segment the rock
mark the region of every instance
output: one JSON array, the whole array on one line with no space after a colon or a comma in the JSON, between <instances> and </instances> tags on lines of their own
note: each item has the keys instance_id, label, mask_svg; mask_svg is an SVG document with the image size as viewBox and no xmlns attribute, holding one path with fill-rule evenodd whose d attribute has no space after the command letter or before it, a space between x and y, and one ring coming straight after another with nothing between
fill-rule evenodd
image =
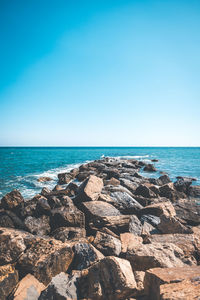
<instances>
[{"instance_id":1,"label":"rock","mask_svg":"<svg viewBox=\"0 0 200 300\"><path fill-rule=\"evenodd\" d=\"M119 239L112 236L108 234L98 231L96 234L96 236L93 242L93 245L101 252L105 255L108 256L119 256L119 255L121 252L121 243Z\"/></svg>"},{"instance_id":2,"label":"rock","mask_svg":"<svg viewBox=\"0 0 200 300\"><path fill-rule=\"evenodd\" d=\"M37 216L40 216L44 214L49 216L51 212L51 208L48 202L47 198L46 198L42 196L41 195L38 199L36 206L36 212Z\"/></svg>"},{"instance_id":3,"label":"rock","mask_svg":"<svg viewBox=\"0 0 200 300\"><path fill-rule=\"evenodd\" d=\"M158 178L149 178L149 182L155 185L160 186L170 183L171 181L168 175L166 174L163 175Z\"/></svg>"},{"instance_id":4,"label":"rock","mask_svg":"<svg viewBox=\"0 0 200 300\"><path fill-rule=\"evenodd\" d=\"M200 237L197 236L199 235L193 234L155 234L150 236L146 236L144 239L144 243L163 243L161 244L167 243L171 243L183 250L185 256L187 257L194 258L198 261L200 257Z\"/></svg>"},{"instance_id":5,"label":"rock","mask_svg":"<svg viewBox=\"0 0 200 300\"><path fill-rule=\"evenodd\" d=\"M36 279L33 275L29 274L27 274L19 283L19 284L14 294L13 298L15 298L12 300L36 300L39 298L40 294L45 288L45 286Z\"/></svg>"},{"instance_id":6,"label":"rock","mask_svg":"<svg viewBox=\"0 0 200 300\"><path fill-rule=\"evenodd\" d=\"M24 200L21 194L18 190L14 190L4 196L1 200L1 205L4 209L13 210L19 207L24 201Z\"/></svg>"},{"instance_id":7,"label":"rock","mask_svg":"<svg viewBox=\"0 0 200 300\"><path fill-rule=\"evenodd\" d=\"M51 195L51 190L49 188L45 187L43 189L42 187L41 195L45 197L49 195L50 193Z\"/></svg>"},{"instance_id":8,"label":"rock","mask_svg":"<svg viewBox=\"0 0 200 300\"><path fill-rule=\"evenodd\" d=\"M148 214L160 217L162 215L164 215L168 217L172 217L176 216L176 212L174 208L174 207L170 201L164 201L166 202L161 202L149 205L141 209L139 213L141 214L139 215Z\"/></svg>"},{"instance_id":9,"label":"rock","mask_svg":"<svg viewBox=\"0 0 200 300\"><path fill-rule=\"evenodd\" d=\"M121 250L122 254L126 254L127 251L129 251L129 249L132 249L136 247L136 248L140 246L142 247L142 245L143 239L140 237L131 233L125 232L127 233L124 233L120 234L121 246Z\"/></svg>"},{"instance_id":10,"label":"rock","mask_svg":"<svg viewBox=\"0 0 200 300\"><path fill-rule=\"evenodd\" d=\"M127 179L121 178L120 176L119 180L120 178L120 184L126 188L133 194L135 193L135 191L139 184L135 182L131 181Z\"/></svg>"},{"instance_id":11,"label":"rock","mask_svg":"<svg viewBox=\"0 0 200 300\"><path fill-rule=\"evenodd\" d=\"M147 172L156 172L157 171L153 164L147 164L144 168L143 170Z\"/></svg>"},{"instance_id":12,"label":"rock","mask_svg":"<svg viewBox=\"0 0 200 300\"><path fill-rule=\"evenodd\" d=\"M134 233L132 234L140 236L142 231L142 224L138 218L136 218L138 217L134 215L132 216L131 217L129 223L129 232Z\"/></svg>"},{"instance_id":13,"label":"rock","mask_svg":"<svg viewBox=\"0 0 200 300\"><path fill-rule=\"evenodd\" d=\"M152 162L158 162L158 159L151 159Z\"/></svg>"},{"instance_id":14,"label":"rock","mask_svg":"<svg viewBox=\"0 0 200 300\"><path fill-rule=\"evenodd\" d=\"M110 204L106 202L100 201L91 201L89 202L84 202L83 205L85 213L89 219L93 219L95 217L114 216L116 216L120 215L120 213L115 207Z\"/></svg>"},{"instance_id":15,"label":"rock","mask_svg":"<svg viewBox=\"0 0 200 300\"><path fill-rule=\"evenodd\" d=\"M107 180L105 180L105 185L111 185L116 186L120 185L120 181L117 179L113 177L111 179Z\"/></svg>"},{"instance_id":16,"label":"rock","mask_svg":"<svg viewBox=\"0 0 200 300\"><path fill-rule=\"evenodd\" d=\"M52 181L53 179L49 177L41 177L36 180L39 182L43 182Z\"/></svg>"},{"instance_id":17,"label":"rock","mask_svg":"<svg viewBox=\"0 0 200 300\"><path fill-rule=\"evenodd\" d=\"M100 178L96 176L92 175L90 175L80 186L78 190L78 198L82 200L80 201L94 201L98 200L98 199L103 187L103 180Z\"/></svg>"},{"instance_id":18,"label":"rock","mask_svg":"<svg viewBox=\"0 0 200 300\"><path fill-rule=\"evenodd\" d=\"M50 222L52 230L53 230L60 227L79 227L84 228L85 226L85 217L83 213L74 206L73 209L71 206L70 208L62 207L53 209L51 212Z\"/></svg>"},{"instance_id":19,"label":"rock","mask_svg":"<svg viewBox=\"0 0 200 300\"><path fill-rule=\"evenodd\" d=\"M2 227L15 228L14 222L12 220L7 214L5 210L0 210L0 227Z\"/></svg>"},{"instance_id":20,"label":"rock","mask_svg":"<svg viewBox=\"0 0 200 300\"><path fill-rule=\"evenodd\" d=\"M177 191L182 192L186 194L188 194L188 190L191 184L192 184L192 180L184 178L180 178L175 182L174 183L174 187L175 187Z\"/></svg>"},{"instance_id":21,"label":"rock","mask_svg":"<svg viewBox=\"0 0 200 300\"><path fill-rule=\"evenodd\" d=\"M156 268L146 271L144 281L144 287L146 291L149 295L149 299L155 300L160 299L160 292L164 293L165 288L164 286L162 290L160 286L164 284L177 283L184 282L185 280L196 281L198 285L198 283L200 271L200 266L196 266L188 267L184 266L186 267L178 267L168 268L162 269L164 268ZM174 298L177 299L194 299L192 294L191 293L191 298L184 298L184 293L182 294L183 298ZM166 299L175 299L173 298L163 298Z\"/></svg>"},{"instance_id":22,"label":"rock","mask_svg":"<svg viewBox=\"0 0 200 300\"><path fill-rule=\"evenodd\" d=\"M86 293L85 298L90 299L94 299L103 300L105 299L110 300L125 299L138 293L137 289L137 285L129 262L126 260L114 257L111 256L103 259L99 262L95 264L88 269L88 273L85 277L85 280L88 285L86 289Z\"/></svg>"},{"instance_id":23,"label":"rock","mask_svg":"<svg viewBox=\"0 0 200 300\"><path fill-rule=\"evenodd\" d=\"M147 186L143 184L143 185L138 186L135 191L135 194L138 195L148 198L151 198L156 196L154 192L147 187Z\"/></svg>"},{"instance_id":24,"label":"rock","mask_svg":"<svg viewBox=\"0 0 200 300\"><path fill-rule=\"evenodd\" d=\"M18 282L18 273L12 265L6 265L4 266L0 266L0 298L1 300L5 300L9 298L6 298L9 296L14 289Z\"/></svg>"},{"instance_id":25,"label":"rock","mask_svg":"<svg viewBox=\"0 0 200 300\"><path fill-rule=\"evenodd\" d=\"M143 225L145 222L150 224L155 227L157 227L160 222L160 217L158 217L153 215L147 214L149 215L142 215L142 218L141 216L140 220Z\"/></svg>"},{"instance_id":26,"label":"rock","mask_svg":"<svg viewBox=\"0 0 200 300\"><path fill-rule=\"evenodd\" d=\"M24 242L24 238L25 236L29 237L33 237L32 235L19 230L13 229L4 228L0 228L0 265L2 265L16 262L20 256L25 251L26 247L25 243Z\"/></svg>"},{"instance_id":27,"label":"rock","mask_svg":"<svg viewBox=\"0 0 200 300\"><path fill-rule=\"evenodd\" d=\"M192 197L199 198L200 198L200 186L196 185L193 185L189 187L188 191L188 195Z\"/></svg>"},{"instance_id":28,"label":"rock","mask_svg":"<svg viewBox=\"0 0 200 300\"><path fill-rule=\"evenodd\" d=\"M68 268L72 261L73 257L72 245L68 243L63 243L60 241L53 239L41 238L36 237L33 239L26 239L26 250L19 258L17 263L17 267L21 275L21 276L25 275L29 273L33 274L39 281L46 285L50 282L53 277L61 272L67 272Z\"/></svg>"},{"instance_id":29,"label":"rock","mask_svg":"<svg viewBox=\"0 0 200 300\"><path fill-rule=\"evenodd\" d=\"M69 240L78 240L76 239L84 238L86 236L86 232L84 228L74 227L60 227L53 231L52 236L56 239L61 240L63 242L67 242Z\"/></svg>"},{"instance_id":30,"label":"rock","mask_svg":"<svg viewBox=\"0 0 200 300\"><path fill-rule=\"evenodd\" d=\"M200 224L200 207L196 201L192 200L186 200L182 199L178 201L177 201L174 206L177 216L187 222L188 225L194 226Z\"/></svg>"},{"instance_id":31,"label":"rock","mask_svg":"<svg viewBox=\"0 0 200 300\"><path fill-rule=\"evenodd\" d=\"M171 300L194 299L198 299L200 294L200 277L197 277L191 280L185 280L181 282L178 282L169 284L165 284L160 286L160 299L165 300Z\"/></svg>"},{"instance_id":32,"label":"rock","mask_svg":"<svg viewBox=\"0 0 200 300\"><path fill-rule=\"evenodd\" d=\"M164 215L160 216L160 222L157 227L161 232L165 234L168 233L192 233L192 230L184 225L180 223L180 222L177 218L173 217L168 217Z\"/></svg>"},{"instance_id":33,"label":"rock","mask_svg":"<svg viewBox=\"0 0 200 300\"><path fill-rule=\"evenodd\" d=\"M75 300L79 299L78 294L77 286L77 282L79 277L78 274L70 275L69 275L62 272L61 273L52 278L52 280L48 286L41 294L38 300L51 300L55 299L70 300Z\"/></svg>"},{"instance_id":34,"label":"rock","mask_svg":"<svg viewBox=\"0 0 200 300\"><path fill-rule=\"evenodd\" d=\"M114 192L110 194L110 195L113 201L112 204L121 212L125 214L131 214L136 213L139 209L143 208L141 204L140 204L132 197L127 193L125 192Z\"/></svg>"},{"instance_id":35,"label":"rock","mask_svg":"<svg viewBox=\"0 0 200 300\"><path fill-rule=\"evenodd\" d=\"M172 201L176 201L176 200L181 198L185 198L185 194L178 191L174 189L174 186L172 182L169 183L164 185L159 188L160 194L161 197L165 197L171 200Z\"/></svg>"},{"instance_id":36,"label":"rock","mask_svg":"<svg viewBox=\"0 0 200 300\"><path fill-rule=\"evenodd\" d=\"M169 243L154 243L150 244L139 245L137 246L139 247L129 248L126 254L126 260L127 258L130 262L134 271L144 271L151 268L161 267L163 268L179 266L183 266L187 263L190 264L194 263L190 260L187 260L184 255L183 251L181 249L174 245Z\"/></svg>"},{"instance_id":37,"label":"rock","mask_svg":"<svg viewBox=\"0 0 200 300\"><path fill-rule=\"evenodd\" d=\"M26 218L24 222L27 229L30 233L42 236L44 235L48 235L49 234L51 229L49 223L49 217L44 215L42 217L38 218L32 217L30 216Z\"/></svg>"},{"instance_id":38,"label":"rock","mask_svg":"<svg viewBox=\"0 0 200 300\"><path fill-rule=\"evenodd\" d=\"M120 174L118 169L116 168L106 168L108 169L104 169L103 172L107 175L106 179L109 180L109 179L114 178L118 179Z\"/></svg>"},{"instance_id":39,"label":"rock","mask_svg":"<svg viewBox=\"0 0 200 300\"><path fill-rule=\"evenodd\" d=\"M87 268L99 260L103 259L104 257L105 256L94 247L90 244L86 243L76 243L73 248L74 254L73 267L71 267L75 270L82 270Z\"/></svg>"},{"instance_id":40,"label":"rock","mask_svg":"<svg viewBox=\"0 0 200 300\"><path fill-rule=\"evenodd\" d=\"M60 185L69 183L73 178L71 174L69 173L61 173L59 174L58 175L58 184L60 184Z\"/></svg>"}]
</instances>

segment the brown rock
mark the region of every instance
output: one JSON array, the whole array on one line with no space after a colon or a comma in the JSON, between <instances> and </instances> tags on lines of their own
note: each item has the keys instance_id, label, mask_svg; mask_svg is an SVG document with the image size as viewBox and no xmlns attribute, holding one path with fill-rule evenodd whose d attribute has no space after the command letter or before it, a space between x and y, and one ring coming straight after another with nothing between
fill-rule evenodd
<instances>
[{"instance_id":1,"label":"brown rock","mask_svg":"<svg viewBox=\"0 0 200 300\"><path fill-rule=\"evenodd\" d=\"M168 284L164 284L160 286L160 299L163 300L179 300L186 299L188 300L199 299L200 291L200 277L198 277L191 280L185 280L181 282L174 283Z\"/></svg>"},{"instance_id":2,"label":"brown rock","mask_svg":"<svg viewBox=\"0 0 200 300\"><path fill-rule=\"evenodd\" d=\"M0 266L0 299L2 300L6 300L9 295L14 289L18 282L18 273L14 268L12 265L6 265L4 266Z\"/></svg>"},{"instance_id":3,"label":"brown rock","mask_svg":"<svg viewBox=\"0 0 200 300\"><path fill-rule=\"evenodd\" d=\"M100 178L96 176L92 175L90 175L81 185L78 190L78 198L82 201L94 201L98 200L98 199L103 187L103 180Z\"/></svg>"},{"instance_id":4,"label":"brown rock","mask_svg":"<svg viewBox=\"0 0 200 300\"><path fill-rule=\"evenodd\" d=\"M88 269L88 272L85 277L85 280L88 286L86 290L87 294L85 298L103 300L105 299L110 300L125 299L131 295L132 296L138 293L137 289L137 285L129 262L126 260L110 256L106 258L95 264Z\"/></svg>"},{"instance_id":5,"label":"brown rock","mask_svg":"<svg viewBox=\"0 0 200 300\"><path fill-rule=\"evenodd\" d=\"M143 170L147 172L156 172L157 171L153 164L147 164L144 168Z\"/></svg>"},{"instance_id":6,"label":"brown rock","mask_svg":"<svg viewBox=\"0 0 200 300\"><path fill-rule=\"evenodd\" d=\"M113 177L111 179L107 180L105 180L105 185L111 185L116 186L120 185L120 181L117 179Z\"/></svg>"},{"instance_id":7,"label":"brown rock","mask_svg":"<svg viewBox=\"0 0 200 300\"><path fill-rule=\"evenodd\" d=\"M98 231L96 234L96 236L93 242L93 245L101 252L105 255L108 256L119 256L119 255L121 252L121 243L119 239L112 236L108 234Z\"/></svg>"},{"instance_id":8,"label":"brown rock","mask_svg":"<svg viewBox=\"0 0 200 300\"><path fill-rule=\"evenodd\" d=\"M182 199L176 202L174 208L175 206L176 213L178 217L186 221L188 225L192 225L192 226L200 224L200 205L193 199L188 200Z\"/></svg>"},{"instance_id":9,"label":"brown rock","mask_svg":"<svg viewBox=\"0 0 200 300\"><path fill-rule=\"evenodd\" d=\"M125 232L127 233L124 233L120 234L121 246L121 251L124 255L128 250L129 252L129 249L133 249L138 247L142 247L142 245L143 239L140 237L131 233Z\"/></svg>"},{"instance_id":10,"label":"brown rock","mask_svg":"<svg viewBox=\"0 0 200 300\"><path fill-rule=\"evenodd\" d=\"M17 208L17 207L24 202L24 200L21 194L18 190L14 190L4 196L1 201L1 206L5 209L12 210Z\"/></svg>"},{"instance_id":11,"label":"brown rock","mask_svg":"<svg viewBox=\"0 0 200 300\"><path fill-rule=\"evenodd\" d=\"M186 267L180 267L168 268L162 269L164 268L157 268L151 269L147 271L146 272L144 280L144 285L145 289L149 294L149 299L155 300L160 299L160 289L162 284L166 284L178 282L182 282L185 280L195 281L198 282L198 280L200 272L200 266L196 266L188 267L184 266ZM193 298L184 298L184 297L181 299L195 299ZM173 298L168 298L171 299L175 299ZM163 294L164 290L162 290Z\"/></svg>"},{"instance_id":12,"label":"brown rock","mask_svg":"<svg viewBox=\"0 0 200 300\"><path fill-rule=\"evenodd\" d=\"M174 185L171 181L170 183L164 185L159 188L160 194L161 197L165 197L171 200L172 201L176 201L176 200L181 198L185 198L187 196L182 192L178 192L180 191L175 190Z\"/></svg>"},{"instance_id":13,"label":"brown rock","mask_svg":"<svg viewBox=\"0 0 200 300\"><path fill-rule=\"evenodd\" d=\"M160 222L157 227L161 232L165 234L170 233L192 233L192 230L181 223L180 222L176 217L168 217L164 215L160 216Z\"/></svg>"},{"instance_id":14,"label":"brown rock","mask_svg":"<svg viewBox=\"0 0 200 300\"><path fill-rule=\"evenodd\" d=\"M52 178L48 177L41 177L36 180L39 182L43 182L52 181Z\"/></svg>"},{"instance_id":15,"label":"brown rock","mask_svg":"<svg viewBox=\"0 0 200 300\"><path fill-rule=\"evenodd\" d=\"M22 254L18 260L18 264L17 264L19 272L23 275L30 273L34 275L39 281L46 285L50 282L53 277L61 272L66 272L68 268L72 261L73 257L72 245L53 239L47 239L35 237L35 239L31 240L26 239L26 247L27 245L26 251Z\"/></svg>"},{"instance_id":16,"label":"brown rock","mask_svg":"<svg viewBox=\"0 0 200 300\"><path fill-rule=\"evenodd\" d=\"M192 197L200 198L200 186L194 185L193 185L189 187L188 191L188 195Z\"/></svg>"},{"instance_id":17,"label":"brown rock","mask_svg":"<svg viewBox=\"0 0 200 300\"><path fill-rule=\"evenodd\" d=\"M82 238L84 238L86 236L86 232L84 228L74 227L60 227L53 231L52 236L56 239L63 241L61 242L66 242L70 240L76 240Z\"/></svg>"},{"instance_id":18,"label":"brown rock","mask_svg":"<svg viewBox=\"0 0 200 300\"><path fill-rule=\"evenodd\" d=\"M85 212L91 217L89 218L96 217L112 216L116 216L120 215L120 213L115 207L110 204L106 202L100 201L91 201L89 202L84 202L83 205Z\"/></svg>"},{"instance_id":19,"label":"brown rock","mask_svg":"<svg viewBox=\"0 0 200 300\"><path fill-rule=\"evenodd\" d=\"M12 300L25 300L29 299L32 300L36 300L39 298L40 294L45 288L45 286L36 279L33 275L29 274L27 274L19 283L19 284L14 294L14 299Z\"/></svg>"},{"instance_id":20,"label":"brown rock","mask_svg":"<svg viewBox=\"0 0 200 300\"><path fill-rule=\"evenodd\" d=\"M72 179L73 179L72 174L68 173L61 173L59 174L58 175L58 180L59 178L58 182L60 185L69 183Z\"/></svg>"},{"instance_id":21,"label":"brown rock","mask_svg":"<svg viewBox=\"0 0 200 300\"><path fill-rule=\"evenodd\" d=\"M147 185L143 184L141 185L140 185L136 188L135 193L135 194L143 197L150 198L155 197L156 195Z\"/></svg>"},{"instance_id":22,"label":"brown rock","mask_svg":"<svg viewBox=\"0 0 200 300\"><path fill-rule=\"evenodd\" d=\"M49 217L44 215L39 218L32 217L30 216L26 218L24 222L27 229L30 233L42 236L44 235L48 235L50 232Z\"/></svg>"},{"instance_id":23,"label":"brown rock","mask_svg":"<svg viewBox=\"0 0 200 300\"><path fill-rule=\"evenodd\" d=\"M130 262L134 271L144 271L151 268L161 267L163 268L179 266L183 267L185 263L193 264L192 260L187 260L184 255L183 251L181 249L174 245L169 243L154 243L150 244L144 244L142 247L138 245L138 247L134 248L129 248L127 252L126 257Z\"/></svg>"},{"instance_id":24,"label":"brown rock","mask_svg":"<svg viewBox=\"0 0 200 300\"><path fill-rule=\"evenodd\" d=\"M158 216L165 215L167 217L172 217L176 216L176 213L174 207L170 201L164 201L166 202L161 202L149 205L141 209L140 212L141 215L146 214L154 215L160 217Z\"/></svg>"}]
</instances>

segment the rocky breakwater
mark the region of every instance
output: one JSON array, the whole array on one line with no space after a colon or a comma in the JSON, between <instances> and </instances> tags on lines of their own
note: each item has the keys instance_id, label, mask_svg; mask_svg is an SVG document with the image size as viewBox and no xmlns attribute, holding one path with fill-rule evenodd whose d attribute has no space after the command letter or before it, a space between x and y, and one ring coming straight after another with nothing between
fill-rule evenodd
<instances>
[{"instance_id":1,"label":"rocky breakwater","mask_svg":"<svg viewBox=\"0 0 200 300\"><path fill-rule=\"evenodd\" d=\"M82 165L77 169L58 175L58 184L52 191L45 188L31 200L25 200L17 189L1 198L0 209L0 299L30 300L63 299L92 299L96 300L135 299L198 299L200 292L200 208L197 204L197 199L200 195L200 187L192 184L192 179L179 176L174 184L167 175L163 175L156 179L142 176L140 170L148 172L157 172L154 166L141 161L106 158Z\"/></svg>"}]
</instances>

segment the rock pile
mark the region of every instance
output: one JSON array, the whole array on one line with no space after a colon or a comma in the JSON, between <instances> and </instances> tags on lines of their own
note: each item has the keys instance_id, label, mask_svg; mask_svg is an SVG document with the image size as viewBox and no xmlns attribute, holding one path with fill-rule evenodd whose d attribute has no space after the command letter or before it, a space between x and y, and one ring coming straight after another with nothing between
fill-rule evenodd
<instances>
[{"instance_id":1,"label":"rock pile","mask_svg":"<svg viewBox=\"0 0 200 300\"><path fill-rule=\"evenodd\" d=\"M151 299L198 299L200 292L200 207L196 201L200 194L200 187L192 184L193 179L180 177L173 183L166 174L156 178L144 177L139 173L142 169L147 172L156 172L156 168L151 164L131 159L105 158L82 165L67 173L58 174L58 184L52 191L45 188L31 200L25 200L18 190L13 190L2 198L0 204L0 300L12 299L21 300L93 299L97 300L136 299L140 300Z\"/></svg>"}]
</instances>

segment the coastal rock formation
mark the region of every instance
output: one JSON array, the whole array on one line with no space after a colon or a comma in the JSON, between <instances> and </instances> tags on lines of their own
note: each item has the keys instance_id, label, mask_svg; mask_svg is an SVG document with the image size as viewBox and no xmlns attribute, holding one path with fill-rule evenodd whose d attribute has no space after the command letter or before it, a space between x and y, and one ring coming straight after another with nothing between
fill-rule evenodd
<instances>
[{"instance_id":1,"label":"coastal rock formation","mask_svg":"<svg viewBox=\"0 0 200 300\"><path fill-rule=\"evenodd\" d=\"M52 190L44 188L30 200L24 200L19 191L15 190L2 197L0 204L0 299L4 300L71 299L112 300L146 299L194 299L199 296L200 252L200 208L199 203L200 187L192 184L194 179L179 176L174 183L166 174L160 176L153 165L140 160L112 158L105 157L99 160L84 164L66 173L58 174L58 183ZM140 170L144 171L149 172L147 177L140 174ZM150 172L154 172L154 178L150 178Z\"/></svg>"}]
</instances>

